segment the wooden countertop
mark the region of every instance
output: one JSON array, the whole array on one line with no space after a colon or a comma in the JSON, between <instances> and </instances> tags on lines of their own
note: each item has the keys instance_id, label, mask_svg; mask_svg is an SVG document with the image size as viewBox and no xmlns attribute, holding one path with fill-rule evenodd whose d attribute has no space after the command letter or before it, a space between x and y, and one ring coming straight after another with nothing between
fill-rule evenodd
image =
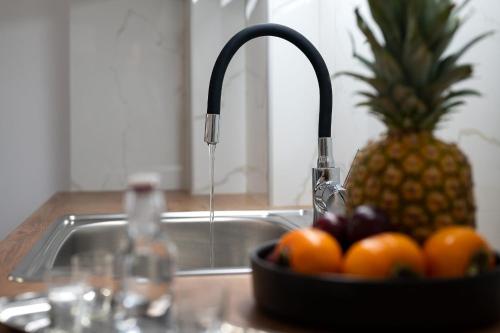
<instances>
[{"instance_id":1,"label":"wooden countertop","mask_svg":"<svg viewBox=\"0 0 500 333\"><path fill-rule=\"evenodd\" d=\"M27 253L52 222L62 215L71 214L84 214L117 213L123 212L122 205L122 192L67 192L56 194L37 210L24 222L0 242L0 296L12 296L23 292L43 289L43 284L27 283L20 284L8 281L8 275L16 265ZM229 292L228 321L233 324L244 327L252 327L270 331L297 333L313 332L311 330L298 328L273 319L260 312L255 306L252 294L251 276L247 274L242 275L197 277L181 277L176 280L176 285L181 289L187 288L201 290L219 285L223 285ZM270 208L266 201L265 197L257 195L216 195L216 210L265 209ZM184 192L167 192L167 201L168 211L185 211L208 210L208 201L207 196L192 196ZM500 325L479 332L486 333L500 332ZM0 332L4 332L1 327Z\"/></svg>"}]
</instances>

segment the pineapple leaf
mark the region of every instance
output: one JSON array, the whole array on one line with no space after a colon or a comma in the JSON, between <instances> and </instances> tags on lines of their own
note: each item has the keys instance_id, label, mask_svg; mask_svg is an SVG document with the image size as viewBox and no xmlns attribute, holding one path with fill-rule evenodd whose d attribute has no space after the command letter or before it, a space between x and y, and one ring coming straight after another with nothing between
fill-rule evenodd
<instances>
[{"instance_id":1,"label":"pineapple leaf","mask_svg":"<svg viewBox=\"0 0 500 333\"><path fill-rule=\"evenodd\" d=\"M360 55L356 52L354 39L353 35L349 32L349 36L351 44L352 52L352 56L359 61L369 69L377 75L379 75L380 74L377 68L374 63L364 57Z\"/></svg>"},{"instance_id":2,"label":"pineapple leaf","mask_svg":"<svg viewBox=\"0 0 500 333\"><path fill-rule=\"evenodd\" d=\"M401 126L394 122L389 118L383 115L382 111L380 110L375 110L377 111L371 110L368 112L373 115L383 123L386 125L389 131L393 131L396 129L401 127Z\"/></svg>"},{"instance_id":3,"label":"pineapple leaf","mask_svg":"<svg viewBox=\"0 0 500 333\"><path fill-rule=\"evenodd\" d=\"M444 95L438 99L435 103L434 109L435 108L441 108L443 104L448 103L457 99L457 98L461 98L467 96L480 96L480 93L475 90L469 89L463 89L461 90L450 91L445 95Z\"/></svg>"},{"instance_id":4,"label":"pineapple leaf","mask_svg":"<svg viewBox=\"0 0 500 333\"><path fill-rule=\"evenodd\" d=\"M363 91L359 91L358 93L357 91L357 95L358 95L368 98L369 100L376 99L377 97L374 93L370 92Z\"/></svg>"},{"instance_id":5,"label":"pineapple leaf","mask_svg":"<svg viewBox=\"0 0 500 333\"><path fill-rule=\"evenodd\" d=\"M357 106L367 106L374 110L382 114L386 117L392 120L396 123L401 121L401 114L397 112L396 106L387 98L382 97L378 97L374 99L369 99L369 100L358 103Z\"/></svg>"},{"instance_id":6,"label":"pineapple leaf","mask_svg":"<svg viewBox=\"0 0 500 333\"><path fill-rule=\"evenodd\" d=\"M459 62L463 55L480 41L493 33L485 32L469 40L460 48L453 52L446 51L457 32L468 17L461 13L470 0L368 0L371 15L381 33L381 38L374 34L374 27L370 27L360 13L359 9L355 10L356 23L369 44L374 58L367 58L357 53L353 46L352 56L363 64L372 74L365 75L352 72L343 72L336 75L347 75L367 83L374 91L360 91L363 101L360 105L369 107L370 112L387 125L389 132L426 131L435 129L441 120L458 109L464 102L464 97L480 95L475 90L467 89L452 90L454 85L471 77L473 68L471 64L463 64Z\"/></svg>"},{"instance_id":7,"label":"pineapple leaf","mask_svg":"<svg viewBox=\"0 0 500 333\"><path fill-rule=\"evenodd\" d=\"M378 70L375 65L375 64L358 54L357 53L353 53L352 56L359 61L369 69L375 73L375 74L379 74L378 71Z\"/></svg>"},{"instance_id":8,"label":"pineapple leaf","mask_svg":"<svg viewBox=\"0 0 500 333\"><path fill-rule=\"evenodd\" d=\"M489 31L484 33L477 36L465 45L457 52L452 54L440 61L436 63L436 67L435 72L433 76L436 77L456 64L459 58L464 54L474 45L478 42L485 38L494 34L494 31Z\"/></svg>"},{"instance_id":9,"label":"pineapple leaf","mask_svg":"<svg viewBox=\"0 0 500 333\"><path fill-rule=\"evenodd\" d=\"M440 58L451 42L456 33L461 26L461 22L457 19L456 19L448 23L449 27L441 34L439 39L433 44L430 46L433 51L435 61Z\"/></svg>"},{"instance_id":10,"label":"pineapple leaf","mask_svg":"<svg viewBox=\"0 0 500 333\"><path fill-rule=\"evenodd\" d=\"M392 96L396 102L400 103L410 96L415 94L414 90L411 88L402 84L396 84L393 89L392 92Z\"/></svg>"},{"instance_id":11,"label":"pineapple leaf","mask_svg":"<svg viewBox=\"0 0 500 333\"><path fill-rule=\"evenodd\" d=\"M470 48L478 42L489 36L493 35L496 32L492 31L488 31L486 32L481 34L477 36L470 41L462 47L459 51L455 53L456 59L460 58L463 54L467 52Z\"/></svg>"},{"instance_id":12,"label":"pineapple leaf","mask_svg":"<svg viewBox=\"0 0 500 333\"><path fill-rule=\"evenodd\" d=\"M464 90L450 91L444 98L444 100L448 100L454 98L466 96L481 96L481 95L478 91L470 89L462 89Z\"/></svg>"},{"instance_id":13,"label":"pineapple leaf","mask_svg":"<svg viewBox=\"0 0 500 333\"><path fill-rule=\"evenodd\" d=\"M428 86L423 89L424 94L431 103L435 103L439 98L444 91L445 91L452 85L463 80L470 78L472 74L472 65L462 65L453 68L448 71L444 73L435 81Z\"/></svg>"},{"instance_id":14,"label":"pineapple leaf","mask_svg":"<svg viewBox=\"0 0 500 333\"><path fill-rule=\"evenodd\" d=\"M374 88L379 94L384 94L388 91L388 87L385 81L380 79L375 78L371 78L357 73L345 71L343 72L339 72L334 75L334 78L338 76L342 76L343 75L352 77L362 81L368 84Z\"/></svg>"},{"instance_id":15,"label":"pineapple leaf","mask_svg":"<svg viewBox=\"0 0 500 333\"><path fill-rule=\"evenodd\" d=\"M398 56L400 53L400 48L402 41L402 29L401 27L403 20L401 1L397 0L386 0L382 1L378 0L368 0L372 16L379 26L382 33L388 49L393 55Z\"/></svg>"},{"instance_id":16,"label":"pineapple leaf","mask_svg":"<svg viewBox=\"0 0 500 333\"><path fill-rule=\"evenodd\" d=\"M402 61L413 84L417 87L424 85L427 81L432 67L433 55L428 48L423 38L420 33L418 26L418 19L416 16L416 11L414 7L409 5L407 8L407 19L406 34L403 48ZM418 2L412 2L412 4L416 4Z\"/></svg>"},{"instance_id":17,"label":"pineapple leaf","mask_svg":"<svg viewBox=\"0 0 500 333\"><path fill-rule=\"evenodd\" d=\"M375 58L375 65L379 70L382 77L386 80L390 82L398 81L403 79L403 74L399 65L388 51L384 49L374 35L372 31L368 26L360 14L358 7L355 11L358 26L365 36L371 48Z\"/></svg>"},{"instance_id":18,"label":"pineapple leaf","mask_svg":"<svg viewBox=\"0 0 500 333\"><path fill-rule=\"evenodd\" d=\"M390 128L402 128L402 119L400 119L400 115L388 112L385 108L380 105L377 100L366 100L368 101L361 102L356 104L357 107L361 106L362 107L369 107L371 113L375 115Z\"/></svg>"},{"instance_id":19,"label":"pineapple leaf","mask_svg":"<svg viewBox=\"0 0 500 333\"><path fill-rule=\"evenodd\" d=\"M455 111L454 109L458 106L465 104L465 102L463 101L457 101L445 105L436 111L428 115L420 122L420 128L423 129L427 130L431 130L435 129L440 120L442 120L443 116L445 115L449 115L450 113Z\"/></svg>"},{"instance_id":20,"label":"pineapple leaf","mask_svg":"<svg viewBox=\"0 0 500 333\"><path fill-rule=\"evenodd\" d=\"M461 101L457 101L446 104L442 107L443 109L448 110L454 108L458 106L466 104L464 103L466 102L459 100Z\"/></svg>"},{"instance_id":21,"label":"pineapple leaf","mask_svg":"<svg viewBox=\"0 0 500 333\"><path fill-rule=\"evenodd\" d=\"M456 7L454 11L454 14L458 14L461 10L465 8L470 1L471 0L464 0L461 4Z\"/></svg>"},{"instance_id":22,"label":"pineapple leaf","mask_svg":"<svg viewBox=\"0 0 500 333\"><path fill-rule=\"evenodd\" d=\"M401 109L406 111L404 113L411 117L414 115L419 114L427 114L428 109L425 103L415 95L412 95L404 101L401 105Z\"/></svg>"},{"instance_id":23,"label":"pineapple leaf","mask_svg":"<svg viewBox=\"0 0 500 333\"><path fill-rule=\"evenodd\" d=\"M359 28L365 36L372 49L373 52L383 49L371 30L366 23L359 12L359 8L356 8L355 11L356 18L357 20L357 24Z\"/></svg>"},{"instance_id":24,"label":"pineapple leaf","mask_svg":"<svg viewBox=\"0 0 500 333\"><path fill-rule=\"evenodd\" d=\"M428 15L436 15L432 18L428 18L430 22L424 22L423 27L427 29L425 33L428 38L429 47L434 50L436 50L436 48L440 43L440 39L443 35L447 35L447 31L453 31L453 25L450 25L450 16L452 16L453 10L455 8L454 4L449 3L449 1L442 2L444 6L441 11L435 11L430 5L428 10L434 10Z\"/></svg>"}]
</instances>

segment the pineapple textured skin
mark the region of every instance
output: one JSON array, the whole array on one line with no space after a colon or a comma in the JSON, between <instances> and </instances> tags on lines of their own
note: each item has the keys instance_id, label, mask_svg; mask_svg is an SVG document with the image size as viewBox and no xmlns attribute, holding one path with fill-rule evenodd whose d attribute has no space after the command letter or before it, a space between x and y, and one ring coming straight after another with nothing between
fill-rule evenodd
<instances>
[{"instance_id":1,"label":"pineapple textured skin","mask_svg":"<svg viewBox=\"0 0 500 333\"><path fill-rule=\"evenodd\" d=\"M349 197L347 204L347 213L352 213L356 206L367 204L375 206L386 212L394 228L411 236L421 242L437 229L450 225L464 225L475 226L475 207L471 167L466 157L455 144L451 144L440 141L428 132L387 135L375 142L370 142L358 155L353 163L352 175L347 186Z\"/></svg>"}]
</instances>

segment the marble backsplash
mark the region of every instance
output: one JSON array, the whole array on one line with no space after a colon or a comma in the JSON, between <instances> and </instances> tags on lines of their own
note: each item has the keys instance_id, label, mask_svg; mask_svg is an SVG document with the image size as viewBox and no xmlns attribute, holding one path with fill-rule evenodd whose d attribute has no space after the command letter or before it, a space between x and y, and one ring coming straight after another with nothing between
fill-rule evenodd
<instances>
[{"instance_id":1,"label":"marble backsplash","mask_svg":"<svg viewBox=\"0 0 500 333\"><path fill-rule=\"evenodd\" d=\"M186 46L187 33L185 23L188 17L188 7L185 0L96 0L92 1L72 0L70 12L71 68L71 182L73 190L117 190L125 188L127 174L142 170L152 170L162 174L165 188L169 189L186 188L189 176L187 145L189 138L186 96L187 87L186 76L187 61Z\"/></svg>"},{"instance_id":2,"label":"marble backsplash","mask_svg":"<svg viewBox=\"0 0 500 333\"><path fill-rule=\"evenodd\" d=\"M223 2L200 0L190 4L190 123L190 155L191 159L190 188L193 193L208 193L209 186L208 177L208 149L206 144L203 140L207 98L210 75L217 56L224 45L234 34L245 27L244 1L227 1ZM217 193L246 193L247 177L248 169L246 155L246 72L245 51L240 51L233 58L226 73L222 91L220 131L220 141L216 148L216 163L215 186Z\"/></svg>"}]
</instances>

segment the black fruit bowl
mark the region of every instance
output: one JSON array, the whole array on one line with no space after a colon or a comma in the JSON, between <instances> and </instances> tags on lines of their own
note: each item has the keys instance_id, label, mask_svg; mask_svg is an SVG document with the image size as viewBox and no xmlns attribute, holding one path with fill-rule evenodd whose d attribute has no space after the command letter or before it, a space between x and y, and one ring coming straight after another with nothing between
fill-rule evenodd
<instances>
[{"instance_id":1,"label":"black fruit bowl","mask_svg":"<svg viewBox=\"0 0 500 333\"><path fill-rule=\"evenodd\" d=\"M319 276L311 276L295 273L284 267L277 266L265 259L275 246L274 241L257 248L251 255L254 294L258 307L269 314L287 321L319 328L372 329L376 327L404 331L411 329L451 329L458 330L474 328L490 325L500 320L500 270L498 257L495 269L480 276L449 279L438 279L384 280L376 281L355 279L339 275Z\"/></svg>"}]
</instances>

